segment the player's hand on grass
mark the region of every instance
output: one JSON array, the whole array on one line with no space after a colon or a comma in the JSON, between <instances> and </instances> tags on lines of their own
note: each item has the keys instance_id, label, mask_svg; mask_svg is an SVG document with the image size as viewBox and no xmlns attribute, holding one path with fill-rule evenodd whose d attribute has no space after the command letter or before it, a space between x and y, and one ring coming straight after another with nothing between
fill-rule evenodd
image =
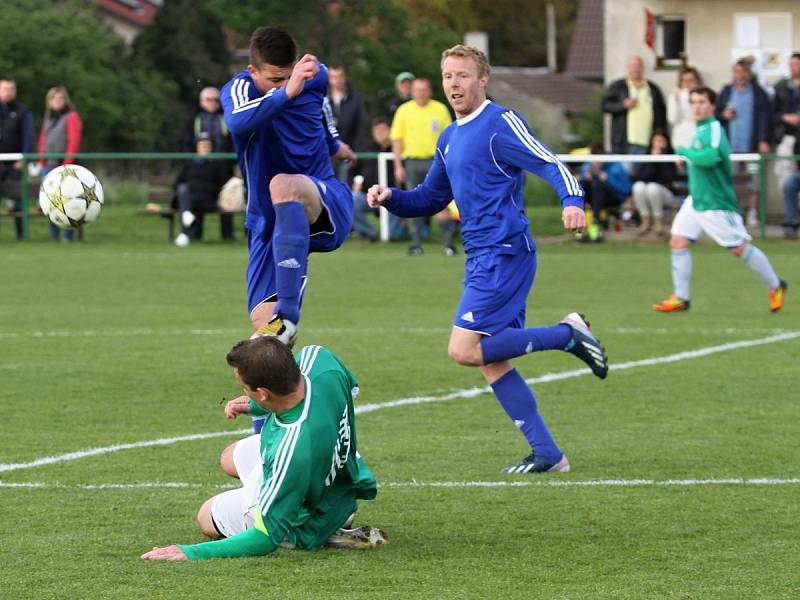
<instances>
[{"instance_id":1,"label":"player's hand on grass","mask_svg":"<svg viewBox=\"0 0 800 600\"><path fill-rule=\"evenodd\" d=\"M367 192L367 203L372 208L376 208L385 204L391 199L392 192L388 187L376 184L371 186Z\"/></svg>"},{"instance_id":2,"label":"player's hand on grass","mask_svg":"<svg viewBox=\"0 0 800 600\"><path fill-rule=\"evenodd\" d=\"M232 400L228 401L224 409L225 416L229 419L236 419L239 414L248 414L250 411L249 398L243 395Z\"/></svg>"},{"instance_id":3,"label":"player's hand on grass","mask_svg":"<svg viewBox=\"0 0 800 600\"><path fill-rule=\"evenodd\" d=\"M583 209L573 206L566 206L562 212L562 220L565 228L575 233L581 233L585 227L585 213Z\"/></svg>"},{"instance_id":4,"label":"player's hand on grass","mask_svg":"<svg viewBox=\"0 0 800 600\"><path fill-rule=\"evenodd\" d=\"M332 157L333 161L346 162L349 164L354 164L357 159L356 155L348 144L340 141L339 149L337 151Z\"/></svg>"},{"instance_id":5,"label":"player's hand on grass","mask_svg":"<svg viewBox=\"0 0 800 600\"><path fill-rule=\"evenodd\" d=\"M150 551L143 554L140 558L146 560L169 560L173 561L188 560L188 558L178 545L171 545L166 547L155 547Z\"/></svg>"},{"instance_id":6,"label":"player's hand on grass","mask_svg":"<svg viewBox=\"0 0 800 600\"><path fill-rule=\"evenodd\" d=\"M302 91L306 82L314 78L319 73L319 65L315 56L306 53L294 66L289 80L286 85L286 93L289 98L296 98Z\"/></svg>"}]
</instances>

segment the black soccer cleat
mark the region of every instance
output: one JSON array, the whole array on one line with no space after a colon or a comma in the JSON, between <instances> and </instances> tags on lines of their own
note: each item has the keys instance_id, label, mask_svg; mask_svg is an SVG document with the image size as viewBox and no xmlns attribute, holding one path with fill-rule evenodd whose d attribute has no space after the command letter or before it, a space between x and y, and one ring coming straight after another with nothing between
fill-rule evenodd
<instances>
[{"instance_id":1,"label":"black soccer cleat","mask_svg":"<svg viewBox=\"0 0 800 600\"><path fill-rule=\"evenodd\" d=\"M517 464L503 469L501 473L509 474L546 473L551 472L555 473L570 472L570 465L566 455L562 454L561 458L557 461L552 461L542 458L536 457L533 453Z\"/></svg>"},{"instance_id":2,"label":"black soccer cleat","mask_svg":"<svg viewBox=\"0 0 800 600\"><path fill-rule=\"evenodd\" d=\"M608 372L608 359L604 349L592 333L588 322L582 314L574 312L565 316L560 323L570 326L573 332L572 339L564 350L573 354L586 363L597 377L605 379Z\"/></svg>"}]
</instances>

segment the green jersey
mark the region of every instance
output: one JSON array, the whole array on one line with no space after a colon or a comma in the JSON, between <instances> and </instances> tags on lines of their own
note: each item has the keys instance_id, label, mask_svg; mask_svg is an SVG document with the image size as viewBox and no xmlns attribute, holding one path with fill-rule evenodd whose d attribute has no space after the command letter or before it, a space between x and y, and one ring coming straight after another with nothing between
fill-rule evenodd
<instances>
[{"instance_id":1,"label":"green jersey","mask_svg":"<svg viewBox=\"0 0 800 600\"><path fill-rule=\"evenodd\" d=\"M255 527L223 540L181 547L190 559L261 555L271 552L285 540L297 548L312 549L322 546L328 538L356 509L356 499L373 499L377 492L377 484L373 474L358 454L353 401L358 392L357 380L335 355L323 347L315 345L302 348L295 356L305 383L305 398L288 411L275 414L267 413L251 400L251 415L268 415L260 435L260 450L263 467L263 481L259 494Z\"/></svg>"},{"instance_id":2,"label":"green jersey","mask_svg":"<svg viewBox=\"0 0 800 600\"><path fill-rule=\"evenodd\" d=\"M687 159L690 192L693 208L698 211L715 210L722 210L738 212L738 205L732 183L732 172L729 145L726 134L720 123L713 116L697 122L697 129L689 147L679 147L676 152Z\"/></svg>"}]
</instances>

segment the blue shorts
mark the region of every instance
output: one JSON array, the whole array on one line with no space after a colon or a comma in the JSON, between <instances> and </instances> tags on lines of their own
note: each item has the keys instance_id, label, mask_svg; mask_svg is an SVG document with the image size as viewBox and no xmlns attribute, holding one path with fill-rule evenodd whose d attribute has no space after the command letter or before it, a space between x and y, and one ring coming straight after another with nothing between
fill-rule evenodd
<instances>
[{"instance_id":1,"label":"blue shorts","mask_svg":"<svg viewBox=\"0 0 800 600\"><path fill-rule=\"evenodd\" d=\"M513 254L484 253L474 257L468 257L465 266L464 290L453 322L454 326L486 335L496 334L509 327L523 328L525 323L527 299L535 278L537 259L535 250L527 251L523 250Z\"/></svg>"},{"instance_id":2,"label":"blue shorts","mask_svg":"<svg viewBox=\"0 0 800 600\"><path fill-rule=\"evenodd\" d=\"M351 231L353 214L353 202L351 190L343 183L335 179L322 180L311 176L306 176L313 181L319 190L323 208L321 215L310 229L310 237L309 252L330 252L342 245ZM248 309L251 313L255 307L264 302L277 301L277 290L275 268L272 246L272 230L260 232L248 232L249 257L246 274L248 301ZM304 271L301 301L307 275Z\"/></svg>"}]
</instances>

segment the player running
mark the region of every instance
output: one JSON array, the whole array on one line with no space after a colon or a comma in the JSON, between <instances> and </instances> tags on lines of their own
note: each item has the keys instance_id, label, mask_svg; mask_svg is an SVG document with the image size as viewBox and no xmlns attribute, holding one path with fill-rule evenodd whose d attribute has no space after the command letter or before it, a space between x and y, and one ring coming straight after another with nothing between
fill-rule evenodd
<instances>
[{"instance_id":1,"label":"player running","mask_svg":"<svg viewBox=\"0 0 800 600\"><path fill-rule=\"evenodd\" d=\"M353 400L358 392L357 380L335 355L321 346L306 346L294 357L286 346L273 337L261 337L238 343L226 357L246 395L226 404L225 413L230 419L249 412L269 415L260 435L250 436L225 448L220 461L224 472L241 480L242 487L219 494L206 501L198 512L197 521L202 533L218 541L155 548L140 557L151 560L187 560L264 555L273 551L280 545L310 550L326 545L341 547L366 547L386 543L384 533L374 528L343 529L357 509L357 499L374 499L378 488L374 476L358 453Z\"/></svg>"},{"instance_id":2,"label":"player running","mask_svg":"<svg viewBox=\"0 0 800 600\"><path fill-rule=\"evenodd\" d=\"M570 463L553 438L537 408L533 393L509 359L542 350L564 350L572 353L588 364L596 376L606 378L608 367L606 353L581 315L572 312L554 327L524 328L527 298L536 273L536 249L525 214L522 191L526 169L543 178L558 192L563 208L562 216L565 228L577 232L585 226L583 190L564 165L531 133L523 119L515 112L485 99L490 67L484 54L473 47L458 45L443 52L442 72L444 92L458 119L439 138L433 164L424 182L411 192L374 185L367 194L372 207L383 205L399 217L414 217L436 214L454 198L459 210L467 259L464 291L456 313L448 349L450 357L461 365L478 366L503 407L531 445L531 455L503 471L507 473L568 472Z\"/></svg>"},{"instance_id":3,"label":"player running","mask_svg":"<svg viewBox=\"0 0 800 600\"><path fill-rule=\"evenodd\" d=\"M355 156L323 118L328 79L326 67L307 54L297 61L297 46L291 35L276 27L261 27L254 32L250 41L250 65L222 88L221 97L226 122L232 135L239 163L247 188L248 205L245 225L248 231L249 259L247 270L248 306L256 335L274 335L290 346L294 343L306 277L309 252L327 252L337 249L349 235L352 222L352 192L336 179L331 164L331 159L353 161Z\"/></svg>"},{"instance_id":4,"label":"player running","mask_svg":"<svg viewBox=\"0 0 800 600\"><path fill-rule=\"evenodd\" d=\"M674 293L653 307L658 312L687 311L690 306L690 282L692 267L690 244L694 242L705 232L718 244L730 250L733 255L741 258L769 287L769 310L775 312L783 308L788 284L777 276L765 254L758 248L750 243L751 239L743 223L732 184L732 173L728 140L723 128L714 115L717 94L709 87L696 87L690 93L690 106L698 127L689 147L679 147L675 152L685 157L688 165L690 196L686 198L672 224L670 244Z\"/></svg>"}]
</instances>

